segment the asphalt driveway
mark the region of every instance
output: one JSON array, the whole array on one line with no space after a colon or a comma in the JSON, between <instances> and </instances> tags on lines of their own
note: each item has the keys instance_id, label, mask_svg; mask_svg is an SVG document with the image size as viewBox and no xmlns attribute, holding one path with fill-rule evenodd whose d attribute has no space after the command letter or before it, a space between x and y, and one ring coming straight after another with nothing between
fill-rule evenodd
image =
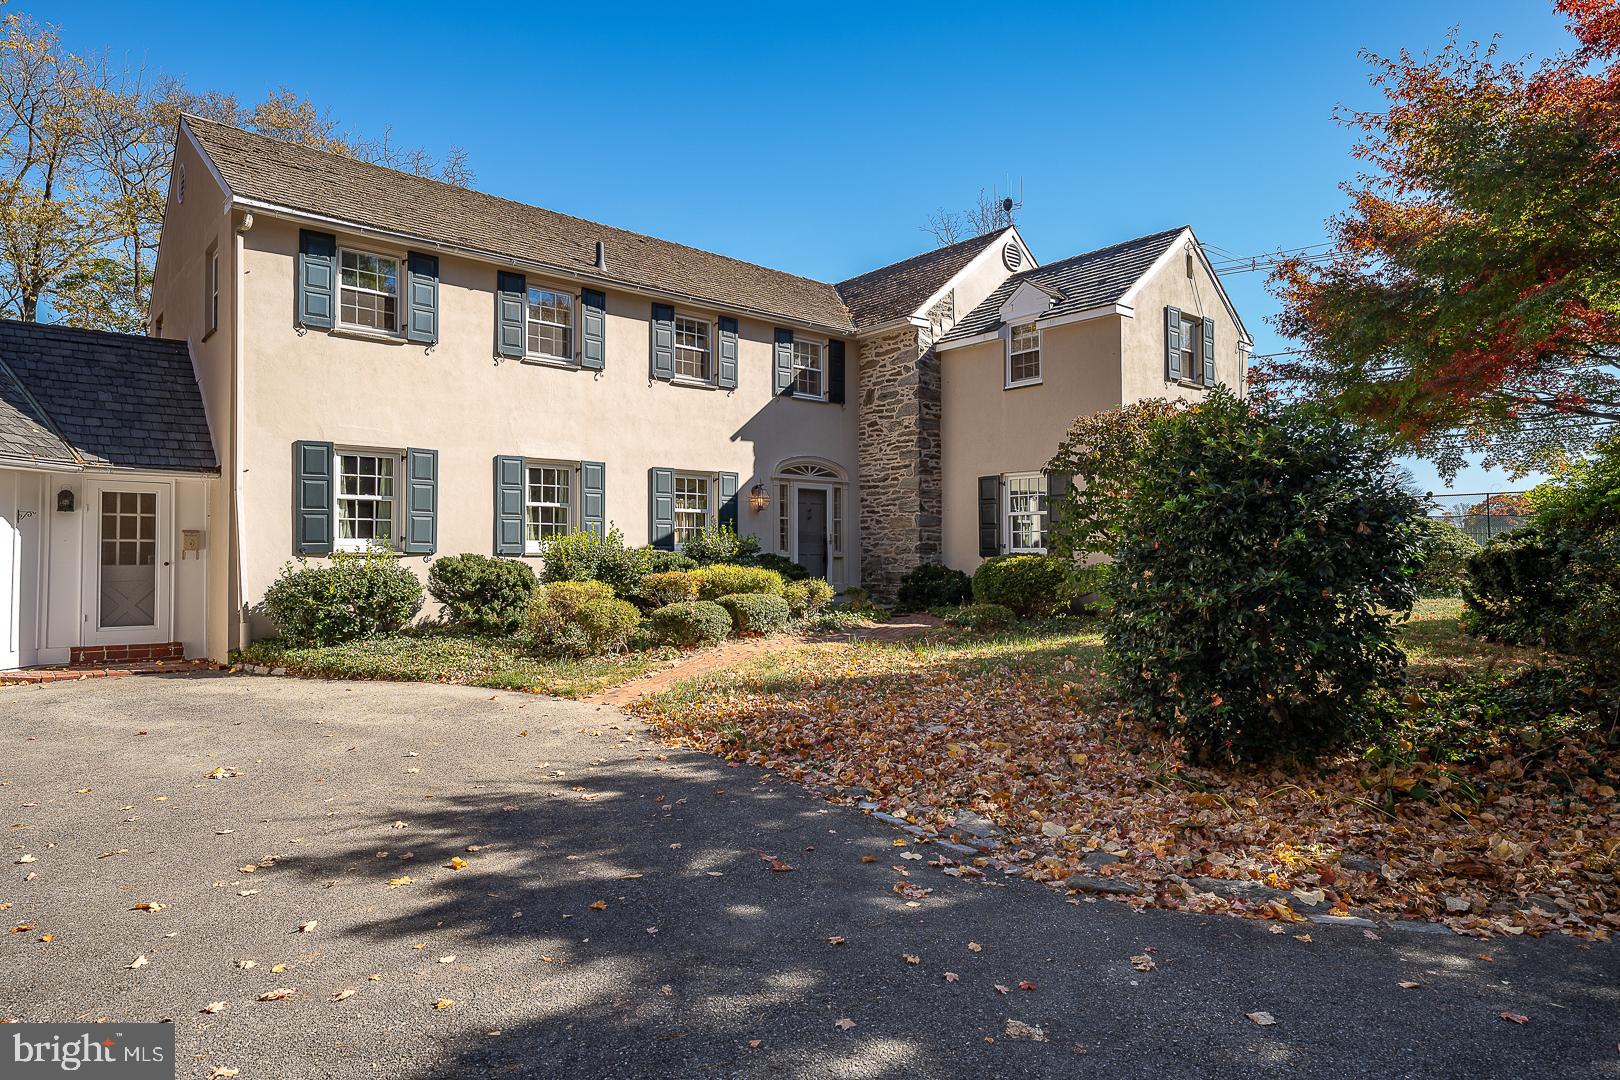
<instances>
[{"instance_id":1,"label":"asphalt driveway","mask_svg":"<svg viewBox=\"0 0 1620 1080\"><path fill-rule=\"evenodd\" d=\"M895 847L891 828L754 770L663 747L614 709L461 687L329 683L226 676L134 679L2 691L5 926L33 927L0 936L0 1015L25 1020L174 1020L183 1077L234 1067L239 1077L644 1076L1172 1076L1431 1077L1620 1076L1620 950L1564 939L1480 941L1411 931L1294 927L1130 909L1114 902L1071 904L1041 885L960 881L929 867L929 848ZM893 891L897 880L932 891L910 901ZM1264 1011L1277 1023L1258 1027L1245 1014Z\"/></svg>"}]
</instances>

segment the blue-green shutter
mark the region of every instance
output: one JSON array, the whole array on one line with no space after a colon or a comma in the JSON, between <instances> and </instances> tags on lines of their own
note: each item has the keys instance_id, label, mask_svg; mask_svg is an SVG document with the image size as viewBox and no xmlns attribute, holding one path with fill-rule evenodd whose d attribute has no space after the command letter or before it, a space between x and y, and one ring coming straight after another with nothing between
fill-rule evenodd
<instances>
[{"instance_id":1,"label":"blue-green shutter","mask_svg":"<svg viewBox=\"0 0 1620 1080\"><path fill-rule=\"evenodd\" d=\"M605 463L591 461L580 461L581 509L581 530L601 538L605 531Z\"/></svg>"},{"instance_id":2,"label":"blue-green shutter","mask_svg":"<svg viewBox=\"0 0 1620 1080\"><path fill-rule=\"evenodd\" d=\"M524 551L524 498L525 464L522 456L496 456L494 461L494 550L496 555L522 555Z\"/></svg>"},{"instance_id":3,"label":"blue-green shutter","mask_svg":"<svg viewBox=\"0 0 1620 1080\"><path fill-rule=\"evenodd\" d=\"M1213 318L1203 318L1203 338L1202 381L1205 387L1213 387L1215 383L1215 326Z\"/></svg>"},{"instance_id":4,"label":"blue-green shutter","mask_svg":"<svg viewBox=\"0 0 1620 1080\"><path fill-rule=\"evenodd\" d=\"M983 557L993 557L1000 554L1001 540L1000 486L1002 481L999 475L978 477L978 514L979 554Z\"/></svg>"},{"instance_id":5,"label":"blue-green shutter","mask_svg":"<svg viewBox=\"0 0 1620 1080\"><path fill-rule=\"evenodd\" d=\"M602 370L605 366L606 297L604 292L583 288L581 296L581 347L580 364L584 369Z\"/></svg>"},{"instance_id":6,"label":"blue-green shutter","mask_svg":"<svg viewBox=\"0 0 1620 1080\"><path fill-rule=\"evenodd\" d=\"M496 301L496 355L509 358L521 358L525 353L526 340L525 321L527 298L526 277L521 274L501 270L498 274Z\"/></svg>"},{"instance_id":7,"label":"blue-green shutter","mask_svg":"<svg viewBox=\"0 0 1620 1080\"><path fill-rule=\"evenodd\" d=\"M828 402L842 404L846 401L846 343L840 340L833 340L828 342L827 366Z\"/></svg>"},{"instance_id":8,"label":"blue-green shutter","mask_svg":"<svg viewBox=\"0 0 1620 1080\"><path fill-rule=\"evenodd\" d=\"M433 554L436 550L436 532L438 452L430 449L408 448L405 453L405 523L402 550L408 554Z\"/></svg>"},{"instance_id":9,"label":"blue-green shutter","mask_svg":"<svg viewBox=\"0 0 1620 1080\"><path fill-rule=\"evenodd\" d=\"M737 531L739 524L738 473L722 472L719 475L719 489L720 505L718 515L718 525Z\"/></svg>"},{"instance_id":10,"label":"blue-green shutter","mask_svg":"<svg viewBox=\"0 0 1620 1080\"><path fill-rule=\"evenodd\" d=\"M1166 329L1166 378L1171 381L1177 381L1182 377L1181 362L1181 311L1174 307L1165 307Z\"/></svg>"},{"instance_id":11,"label":"blue-green shutter","mask_svg":"<svg viewBox=\"0 0 1620 1080\"><path fill-rule=\"evenodd\" d=\"M718 321L717 362L717 386L722 389L735 389L738 381L738 323L737 319L721 316Z\"/></svg>"},{"instance_id":12,"label":"blue-green shutter","mask_svg":"<svg viewBox=\"0 0 1620 1080\"><path fill-rule=\"evenodd\" d=\"M674 469L654 468L649 470L649 542L651 546L667 550L674 549Z\"/></svg>"},{"instance_id":13,"label":"blue-green shutter","mask_svg":"<svg viewBox=\"0 0 1620 1080\"><path fill-rule=\"evenodd\" d=\"M437 343L439 334L439 265L437 256L410 251L407 260L407 288L406 338L412 342L430 344Z\"/></svg>"},{"instance_id":14,"label":"blue-green shutter","mask_svg":"<svg viewBox=\"0 0 1620 1080\"><path fill-rule=\"evenodd\" d=\"M774 332L773 357L774 378L773 385L775 394L792 396L794 387L793 342L794 336L792 329L776 328Z\"/></svg>"},{"instance_id":15,"label":"blue-green shutter","mask_svg":"<svg viewBox=\"0 0 1620 1080\"><path fill-rule=\"evenodd\" d=\"M656 303L651 305L650 344L650 366L652 379L669 381L674 379L674 307Z\"/></svg>"},{"instance_id":16,"label":"blue-green shutter","mask_svg":"<svg viewBox=\"0 0 1620 1080\"><path fill-rule=\"evenodd\" d=\"M295 317L296 325L316 329L332 329L335 324L337 281L337 251L335 235L309 230L300 230L297 269L296 308Z\"/></svg>"},{"instance_id":17,"label":"blue-green shutter","mask_svg":"<svg viewBox=\"0 0 1620 1080\"><path fill-rule=\"evenodd\" d=\"M298 555L326 555L332 552L334 532L333 443L324 441L297 441L293 445L294 458L293 467L294 553Z\"/></svg>"}]
</instances>

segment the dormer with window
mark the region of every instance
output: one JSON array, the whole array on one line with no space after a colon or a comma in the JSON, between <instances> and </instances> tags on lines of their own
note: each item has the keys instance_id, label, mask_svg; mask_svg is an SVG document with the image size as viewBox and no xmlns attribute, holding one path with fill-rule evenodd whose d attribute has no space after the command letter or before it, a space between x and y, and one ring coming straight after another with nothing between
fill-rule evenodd
<instances>
[{"instance_id":1,"label":"dormer with window","mask_svg":"<svg viewBox=\"0 0 1620 1080\"><path fill-rule=\"evenodd\" d=\"M1215 324L1213 318L1197 316L1168 305L1165 309L1166 381L1187 386L1213 387L1215 383Z\"/></svg>"}]
</instances>

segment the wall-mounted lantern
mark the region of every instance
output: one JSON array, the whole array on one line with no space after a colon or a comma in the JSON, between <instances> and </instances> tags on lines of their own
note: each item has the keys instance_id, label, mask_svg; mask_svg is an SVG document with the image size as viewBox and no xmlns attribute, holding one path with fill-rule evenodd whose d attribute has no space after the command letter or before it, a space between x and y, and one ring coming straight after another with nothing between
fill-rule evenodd
<instances>
[{"instance_id":1,"label":"wall-mounted lantern","mask_svg":"<svg viewBox=\"0 0 1620 1080\"><path fill-rule=\"evenodd\" d=\"M751 488L749 496L749 504L752 511L756 513L762 513L770 507L770 496L765 484L756 484Z\"/></svg>"},{"instance_id":2,"label":"wall-mounted lantern","mask_svg":"<svg viewBox=\"0 0 1620 1080\"><path fill-rule=\"evenodd\" d=\"M75 492L70 488L64 488L58 492L56 500L56 508L58 512L71 513L75 511Z\"/></svg>"}]
</instances>

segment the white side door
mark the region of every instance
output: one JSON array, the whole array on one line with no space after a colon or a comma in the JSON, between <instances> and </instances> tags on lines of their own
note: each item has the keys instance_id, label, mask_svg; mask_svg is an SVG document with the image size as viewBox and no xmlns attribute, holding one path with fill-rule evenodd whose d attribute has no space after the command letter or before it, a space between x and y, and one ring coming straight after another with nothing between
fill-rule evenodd
<instances>
[{"instance_id":1,"label":"white side door","mask_svg":"<svg viewBox=\"0 0 1620 1080\"><path fill-rule=\"evenodd\" d=\"M163 643L171 640L172 489L166 484L107 480L87 484L85 580L83 586L84 641L86 645Z\"/></svg>"}]
</instances>

